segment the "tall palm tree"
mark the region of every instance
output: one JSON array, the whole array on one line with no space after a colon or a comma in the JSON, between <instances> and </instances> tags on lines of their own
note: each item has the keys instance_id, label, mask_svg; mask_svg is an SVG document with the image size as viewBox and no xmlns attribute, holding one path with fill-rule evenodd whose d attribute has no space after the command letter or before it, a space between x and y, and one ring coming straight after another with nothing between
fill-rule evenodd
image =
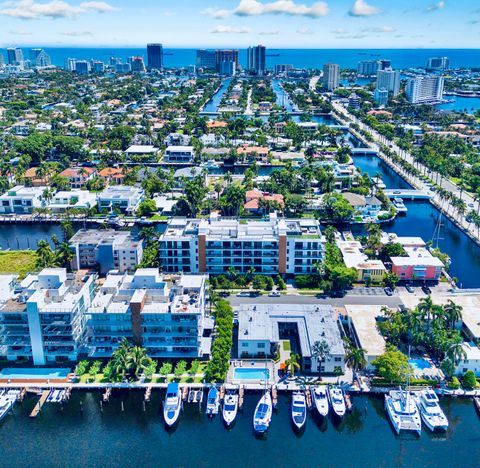
<instances>
[{"instance_id":1,"label":"tall palm tree","mask_svg":"<svg viewBox=\"0 0 480 468\"><path fill-rule=\"evenodd\" d=\"M455 304L450 298L443 307L445 314L446 318L450 324L450 327L453 329L456 323L462 320L462 310L463 310L462 306Z\"/></svg>"},{"instance_id":2,"label":"tall palm tree","mask_svg":"<svg viewBox=\"0 0 480 468\"><path fill-rule=\"evenodd\" d=\"M320 341L317 341L313 343L312 350L312 355L318 362L318 366L319 378L321 381L321 375L322 363L329 354L330 352L330 347L328 343L324 340Z\"/></svg>"},{"instance_id":3,"label":"tall palm tree","mask_svg":"<svg viewBox=\"0 0 480 468\"><path fill-rule=\"evenodd\" d=\"M58 247L56 251L56 253L60 263L68 268L70 267L70 263L72 262L74 258L74 254L72 250L67 242L62 242Z\"/></svg>"},{"instance_id":4,"label":"tall palm tree","mask_svg":"<svg viewBox=\"0 0 480 468\"><path fill-rule=\"evenodd\" d=\"M136 378L138 379L140 375L146 368L151 362L149 357L148 357L146 349L138 346L135 346L130 350L129 355L129 359L131 368Z\"/></svg>"},{"instance_id":5,"label":"tall palm tree","mask_svg":"<svg viewBox=\"0 0 480 468\"><path fill-rule=\"evenodd\" d=\"M119 347L113 352L112 357L112 366L114 375L119 376L123 380L129 371L131 367L131 363L129 349L129 344L127 339L124 339L121 343Z\"/></svg>"},{"instance_id":6,"label":"tall palm tree","mask_svg":"<svg viewBox=\"0 0 480 468\"><path fill-rule=\"evenodd\" d=\"M462 359L466 359L466 353L463 347L463 339L459 336L448 348L446 352L446 357L452 361L456 366Z\"/></svg>"},{"instance_id":7,"label":"tall palm tree","mask_svg":"<svg viewBox=\"0 0 480 468\"><path fill-rule=\"evenodd\" d=\"M286 368L291 374L293 377L295 374L295 370L299 370L300 368L299 360L300 358L298 354L291 353L290 358L285 361Z\"/></svg>"},{"instance_id":8,"label":"tall palm tree","mask_svg":"<svg viewBox=\"0 0 480 468\"><path fill-rule=\"evenodd\" d=\"M352 369L354 373L354 378L358 371L363 369L367 366L367 361L365 357L365 349L359 348L353 346L349 346L345 358L345 363Z\"/></svg>"}]
</instances>

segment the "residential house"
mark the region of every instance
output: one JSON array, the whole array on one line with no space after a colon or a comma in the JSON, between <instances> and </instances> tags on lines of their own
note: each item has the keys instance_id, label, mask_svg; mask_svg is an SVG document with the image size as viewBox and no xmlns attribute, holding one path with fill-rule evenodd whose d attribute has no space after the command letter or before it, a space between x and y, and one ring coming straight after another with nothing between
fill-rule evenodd
<instances>
[{"instance_id":1,"label":"residential house","mask_svg":"<svg viewBox=\"0 0 480 468\"><path fill-rule=\"evenodd\" d=\"M23 176L25 180L26 185L36 187L44 187L48 185L50 180L50 175L46 174L41 176L37 176L38 167L31 167L25 171Z\"/></svg>"},{"instance_id":2,"label":"residential house","mask_svg":"<svg viewBox=\"0 0 480 468\"><path fill-rule=\"evenodd\" d=\"M84 188L87 182L92 179L97 175L97 169L90 167L72 167L66 169L59 174L60 178L61 177L67 178L72 188Z\"/></svg>"},{"instance_id":3,"label":"residential house","mask_svg":"<svg viewBox=\"0 0 480 468\"><path fill-rule=\"evenodd\" d=\"M11 213L22 214L31 214L35 208L39 208L46 205L43 195L46 187L26 187L22 185L17 185L0 196L0 213L7 214Z\"/></svg>"},{"instance_id":4,"label":"residential house","mask_svg":"<svg viewBox=\"0 0 480 468\"><path fill-rule=\"evenodd\" d=\"M188 164L193 162L195 155L195 151L193 146L170 146L165 149L163 157L163 161L166 163L181 164Z\"/></svg>"},{"instance_id":5,"label":"residential house","mask_svg":"<svg viewBox=\"0 0 480 468\"><path fill-rule=\"evenodd\" d=\"M256 161L267 162L267 159L269 151L269 147L257 146L251 146L244 144L237 148L237 154L240 160L252 161Z\"/></svg>"},{"instance_id":6,"label":"residential house","mask_svg":"<svg viewBox=\"0 0 480 468\"><path fill-rule=\"evenodd\" d=\"M244 211L251 213L261 213L265 210L261 206L260 200L264 200L266 202L271 202L278 205L278 209L283 210L284 206L284 199L283 195L279 194L271 194L267 192L263 192L256 188L255 188L246 192L245 198Z\"/></svg>"},{"instance_id":7,"label":"residential house","mask_svg":"<svg viewBox=\"0 0 480 468\"><path fill-rule=\"evenodd\" d=\"M107 167L98 172L98 177L104 182L105 186L112 185L121 185L123 182L125 176L122 168Z\"/></svg>"},{"instance_id":8,"label":"residential house","mask_svg":"<svg viewBox=\"0 0 480 468\"><path fill-rule=\"evenodd\" d=\"M380 283L387 271L385 266L382 261L369 259L367 255L363 253L361 244L357 241L337 241L336 243L340 250L345 264L349 268L354 268L357 272L357 281Z\"/></svg>"},{"instance_id":9,"label":"residential house","mask_svg":"<svg viewBox=\"0 0 480 468\"><path fill-rule=\"evenodd\" d=\"M96 206L97 202L96 195L85 190L75 189L69 191L58 191L49 202L48 207L54 212L64 212L69 209L83 209L88 210Z\"/></svg>"},{"instance_id":10,"label":"residential house","mask_svg":"<svg viewBox=\"0 0 480 468\"><path fill-rule=\"evenodd\" d=\"M104 189L102 192L97 195L97 201L99 210L107 209L111 211L116 210L133 215L144 198L144 190L138 187L118 185L116 186L110 186Z\"/></svg>"}]
</instances>

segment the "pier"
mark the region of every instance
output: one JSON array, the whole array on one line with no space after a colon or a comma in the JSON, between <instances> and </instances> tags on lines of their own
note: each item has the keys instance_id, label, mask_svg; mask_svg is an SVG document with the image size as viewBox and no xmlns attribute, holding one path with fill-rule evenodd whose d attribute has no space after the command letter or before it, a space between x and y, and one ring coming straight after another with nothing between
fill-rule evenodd
<instances>
[{"instance_id":1,"label":"pier","mask_svg":"<svg viewBox=\"0 0 480 468\"><path fill-rule=\"evenodd\" d=\"M50 390L44 390L39 400L33 409L30 415L31 419L37 417L40 412L50 393Z\"/></svg>"},{"instance_id":2,"label":"pier","mask_svg":"<svg viewBox=\"0 0 480 468\"><path fill-rule=\"evenodd\" d=\"M272 400L274 408L276 408L278 403L278 399L277 388L276 386L272 386L271 390Z\"/></svg>"}]
</instances>

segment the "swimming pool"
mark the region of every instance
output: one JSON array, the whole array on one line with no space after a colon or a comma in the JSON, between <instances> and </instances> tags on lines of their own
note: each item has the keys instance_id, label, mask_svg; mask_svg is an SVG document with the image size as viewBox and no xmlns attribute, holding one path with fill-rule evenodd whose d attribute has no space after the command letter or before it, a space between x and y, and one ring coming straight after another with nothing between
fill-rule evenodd
<instances>
[{"instance_id":1,"label":"swimming pool","mask_svg":"<svg viewBox=\"0 0 480 468\"><path fill-rule=\"evenodd\" d=\"M71 371L69 368L5 368L0 371L0 379L21 380L65 380Z\"/></svg>"},{"instance_id":2,"label":"swimming pool","mask_svg":"<svg viewBox=\"0 0 480 468\"><path fill-rule=\"evenodd\" d=\"M268 380L270 377L270 373L268 369L262 368L235 368L234 373L234 379L239 380Z\"/></svg>"},{"instance_id":3,"label":"swimming pool","mask_svg":"<svg viewBox=\"0 0 480 468\"><path fill-rule=\"evenodd\" d=\"M429 369L432 367L430 363L425 360L425 359L418 358L416 359L410 359L409 362L412 367L415 371L420 371L425 369Z\"/></svg>"}]
</instances>

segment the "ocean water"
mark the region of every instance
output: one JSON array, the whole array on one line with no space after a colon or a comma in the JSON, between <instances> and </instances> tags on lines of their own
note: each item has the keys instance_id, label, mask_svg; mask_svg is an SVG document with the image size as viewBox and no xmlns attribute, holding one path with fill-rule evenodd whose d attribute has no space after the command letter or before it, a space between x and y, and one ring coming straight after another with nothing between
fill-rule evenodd
<instances>
[{"instance_id":1,"label":"ocean water","mask_svg":"<svg viewBox=\"0 0 480 468\"><path fill-rule=\"evenodd\" d=\"M267 49L267 67L271 68L277 64L292 64L296 67L303 68L319 68L328 62L338 63L343 68L356 68L358 61L384 58L391 59L393 68L407 68L425 66L428 58L434 56L449 56L452 67L480 67L480 49ZM67 58L88 59L98 59L108 63L109 57L120 57L125 61L128 56L141 55L146 59L146 48L61 48L45 47L46 52L51 56L52 63L63 67ZM165 48L165 67L180 67L195 64L195 49L173 49ZM239 57L241 65L247 65L246 49L239 49ZM28 51L25 46L24 55L28 58ZM6 56L5 50L0 49L2 53Z\"/></svg>"}]
</instances>

